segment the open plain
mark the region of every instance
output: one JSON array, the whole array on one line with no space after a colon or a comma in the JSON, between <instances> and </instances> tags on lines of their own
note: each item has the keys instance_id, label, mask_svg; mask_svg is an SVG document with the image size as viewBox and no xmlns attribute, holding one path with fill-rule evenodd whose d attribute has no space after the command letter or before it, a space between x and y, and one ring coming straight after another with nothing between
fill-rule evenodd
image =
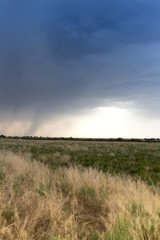
<instances>
[{"instance_id":1,"label":"open plain","mask_svg":"<svg viewBox=\"0 0 160 240\"><path fill-rule=\"evenodd\" d=\"M98 239L105 240L160 240L160 143L107 142L77 141L63 141L8 139L0 139L0 239L5 240L59 240L63 239L68 240L75 239L94 240Z\"/></svg>"}]
</instances>

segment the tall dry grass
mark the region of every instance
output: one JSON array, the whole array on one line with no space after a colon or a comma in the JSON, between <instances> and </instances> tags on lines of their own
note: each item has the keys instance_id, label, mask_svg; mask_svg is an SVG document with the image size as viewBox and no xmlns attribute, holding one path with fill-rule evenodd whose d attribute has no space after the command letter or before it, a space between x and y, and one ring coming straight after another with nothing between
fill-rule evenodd
<instances>
[{"instance_id":1,"label":"tall dry grass","mask_svg":"<svg viewBox=\"0 0 160 240\"><path fill-rule=\"evenodd\" d=\"M0 152L0 240L42 240L65 239L100 239L127 240L131 239L138 240L160 240L160 198L159 189L154 187L150 187L140 180L135 182L129 177L112 176L90 168L87 169L80 167L60 168L53 172L46 166L35 161L31 161L22 157L9 152Z\"/></svg>"}]
</instances>

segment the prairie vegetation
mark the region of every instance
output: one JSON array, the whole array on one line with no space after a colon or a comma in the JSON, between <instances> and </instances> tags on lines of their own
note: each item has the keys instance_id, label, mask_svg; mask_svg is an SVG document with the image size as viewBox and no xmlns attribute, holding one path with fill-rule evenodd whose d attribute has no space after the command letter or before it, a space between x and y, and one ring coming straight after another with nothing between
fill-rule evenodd
<instances>
[{"instance_id":1,"label":"prairie vegetation","mask_svg":"<svg viewBox=\"0 0 160 240\"><path fill-rule=\"evenodd\" d=\"M14 141L2 140L0 148L0 240L70 240L74 239L95 240L160 240L160 193L158 177L154 185L151 173L152 161L157 167L160 145L142 145L134 144L128 145L117 143L91 143L69 142ZM149 175L145 182L140 179L140 175L136 174L134 178L128 175L130 169L123 167L131 164L131 159L136 162L136 154L142 152L145 154L142 159ZM124 155L125 160L116 168L114 158L120 155L122 160ZM130 154L130 158L127 163L127 154ZM152 156L150 164L148 155ZM99 162L105 157L104 163Z\"/></svg>"},{"instance_id":2,"label":"prairie vegetation","mask_svg":"<svg viewBox=\"0 0 160 240\"><path fill-rule=\"evenodd\" d=\"M0 139L0 150L7 150L23 155L28 155L29 158L33 159L48 165L50 169L54 169L60 166L64 166L68 167L71 165L81 165L85 167L92 167L102 171L111 173L112 175L123 174L131 175L135 178L139 177L143 180L148 182L148 184L160 185L160 143L139 143L111 142L95 142L61 141L20 140L4 139Z\"/></svg>"}]
</instances>

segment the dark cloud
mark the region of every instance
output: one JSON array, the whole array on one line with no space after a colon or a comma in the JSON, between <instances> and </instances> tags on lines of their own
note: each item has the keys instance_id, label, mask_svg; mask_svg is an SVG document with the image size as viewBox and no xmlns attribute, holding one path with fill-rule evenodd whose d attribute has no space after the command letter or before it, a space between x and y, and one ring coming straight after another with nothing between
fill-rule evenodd
<instances>
[{"instance_id":1,"label":"dark cloud","mask_svg":"<svg viewBox=\"0 0 160 240\"><path fill-rule=\"evenodd\" d=\"M151 99L151 106L158 101L158 93L154 97L154 90L159 88L159 72L158 67L160 63L160 56L159 52L160 40L159 21L160 23L160 4L158 0L153 1L149 0L136 0L132 1L126 0L119 1L119 0L108 1L104 0L97 1L93 0L83 0L79 1L69 0L32 0L25 1L21 0L10 0L6 1L2 0L0 6L0 112L10 113L14 118L22 116L22 118L33 118L38 119L43 116L55 115L77 111L96 106L103 105L103 101L137 101L146 108L147 99Z\"/></svg>"},{"instance_id":2,"label":"dark cloud","mask_svg":"<svg viewBox=\"0 0 160 240\"><path fill-rule=\"evenodd\" d=\"M115 48L116 45L122 43L152 43L160 40L160 36L158 23L160 19L159 11L160 9L160 5L156 0L154 3L149 1L119 1L78 1L78 3L73 1L58 1L56 6L54 1L53 4L53 9L58 10L58 17L56 13L52 15L52 11L48 19L49 40L51 41L51 46L53 50L53 54L60 56L73 57L76 55L79 57L83 55L103 52L107 52Z\"/></svg>"}]
</instances>

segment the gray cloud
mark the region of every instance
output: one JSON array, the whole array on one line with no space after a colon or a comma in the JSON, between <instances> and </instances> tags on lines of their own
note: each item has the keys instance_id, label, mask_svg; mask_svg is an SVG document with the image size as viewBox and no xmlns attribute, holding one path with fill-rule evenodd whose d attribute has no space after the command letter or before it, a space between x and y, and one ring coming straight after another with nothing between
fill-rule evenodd
<instances>
[{"instance_id":1,"label":"gray cloud","mask_svg":"<svg viewBox=\"0 0 160 240\"><path fill-rule=\"evenodd\" d=\"M89 0L85 1L61 0L41 0L27 1L19 0L13 1L0 1L0 112L5 113L4 118L10 114L14 119L18 118L39 119L40 123L46 116L63 114L65 112L71 113L93 107L103 105L106 101L111 102L126 101L134 101L146 109L152 109L159 100L159 94L154 90L159 89L159 72L160 56L159 52L160 38L159 24L160 20L160 4L158 0L153 1L149 0L144 1L140 0L131 1L127 0L117 1L119 0L109 1L103 0L97 1ZM156 113L158 108L154 107ZM150 104L147 103L150 98Z\"/></svg>"}]
</instances>

